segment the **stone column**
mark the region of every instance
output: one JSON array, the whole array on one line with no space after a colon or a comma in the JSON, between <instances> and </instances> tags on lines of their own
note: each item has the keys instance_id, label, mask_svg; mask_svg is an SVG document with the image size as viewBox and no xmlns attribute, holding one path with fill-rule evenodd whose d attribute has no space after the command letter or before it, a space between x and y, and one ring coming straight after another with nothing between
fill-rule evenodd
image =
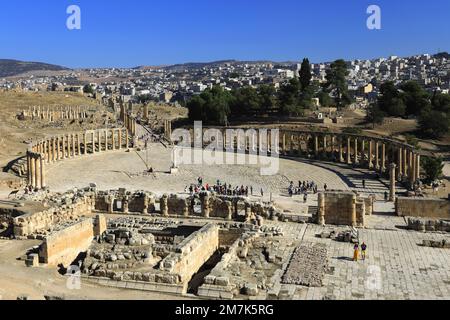
<instances>
[{"instance_id":1,"label":"stone column","mask_svg":"<svg viewBox=\"0 0 450 320\"><path fill-rule=\"evenodd\" d=\"M391 163L390 168L390 188L389 201L391 201L391 202L395 200L396 188L396 165L395 163Z\"/></svg>"},{"instance_id":2,"label":"stone column","mask_svg":"<svg viewBox=\"0 0 450 320\"><path fill-rule=\"evenodd\" d=\"M58 162L61 158L61 143L60 139L62 138L58 137L56 139L56 160L58 160Z\"/></svg>"},{"instance_id":3,"label":"stone column","mask_svg":"<svg viewBox=\"0 0 450 320\"><path fill-rule=\"evenodd\" d=\"M380 142L376 141L375 146L375 166L374 166L377 171L380 167L379 158L379 143Z\"/></svg>"},{"instance_id":4,"label":"stone column","mask_svg":"<svg viewBox=\"0 0 450 320\"><path fill-rule=\"evenodd\" d=\"M368 163L369 169L372 169L373 167L373 157L372 159L373 153L373 141L371 140L369 140L369 152L368 156L369 164Z\"/></svg>"},{"instance_id":5,"label":"stone column","mask_svg":"<svg viewBox=\"0 0 450 320\"><path fill-rule=\"evenodd\" d=\"M416 154L416 159L415 163L416 171L416 180L419 179L420 179L420 154Z\"/></svg>"},{"instance_id":6,"label":"stone column","mask_svg":"<svg viewBox=\"0 0 450 320\"><path fill-rule=\"evenodd\" d=\"M384 172L386 168L386 147L385 143L382 143L382 151L381 160L381 164L380 168L381 172Z\"/></svg>"},{"instance_id":7,"label":"stone column","mask_svg":"<svg viewBox=\"0 0 450 320\"><path fill-rule=\"evenodd\" d=\"M206 195L201 198L201 208L203 217L208 218L210 217L210 200L208 195Z\"/></svg>"},{"instance_id":8,"label":"stone column","mask_svg":"<svg viewBox=\"0 0 450 320\"><path fill-rule=\"evenodd\" d=\"M57 161L56 152L56 139L58 138L52 138L52 161L53 163L56 159Z\"/></svg>"},{"instance_id":9,"label":"stone column","mask_svg":"<svg viewBox=\"0 0 450 320\"><path fill-rule=\"evenodd\" d=\"M357 164L359 163L358 154L358 138L355 138L354 143L354 160L355 162L353 163Z\"/></svg>"},{"instance_id":10,"label":"stone column","mask_svg":"<svg viewBox=\"0 0 450 320\"><path fill-rule=\"evenodd\" d=\"M407 156L408 152L407 154L407 149L405 148L403 148L403 176L406 177L407 177L408 173Z\"/></svg>"},{"instance_id":11,"label":"stone column","mask_svg":"<svg viewBox=\"0 0 450 320\"><path fill-rule=\"evenodd\" d=\"M71 158L72 156L72 136L73 135L69 134L67 136L67 158Z\"/></svg>"},{"instance_id":12,"label":"stone column","mask_svg":"<svg viewBox=\"0 0 450 320\"><path fill-rule=\"evenodd\" d=\"M120 127L118 130L118 149L121 150L122 148L122 130Z\"/></svg>"},{"instance_id":13,"label":"stone column","mask_svg":"<svg viewBox=\"0 0 450 320\"><path fill-rule=\"evenodd\" d=\"M325 194L321 192L321 193L318 194L318 218L317 223L320 225L324 226L325 224Z\"/></svg>"},{"instance_id":14,"label":"stone column","mask_svg":"<svg viewBox=\"0 0 450 320\"><path fill-rule=\"evenodd\" d=\"M416 180L416 154L414 153L412 153L412 173L411 171L413 182L417 181Z\"/></svg>"},{"instance_id":15,"label":"stone column","mask_svg":"<svg viewBox=\"0 0 450 320\"><path fill-rule=\"evenodd\" d=\"M352 163L351 158L351 141L350 137L347 137L347 164L351 164Z\"/></svg>"},{"instance_id":16,"label":"stone column","mask_svg":"<svg viewBox=\"0 0 450 320\"><path fill-rule=\"evenodd\" d=\"M316 159L318 156L319 148L318 137L316 134L314 137L314 152Z\"/></svg>"},{"instance_id":17,"label":"stone column","mask_svg":"<svg viewBox=\"0 0 450 320\"><path fill-rule=\"evenodd\" d=\"M46 178L45 163L45 159L41 154L40 161L40 167L41 173L40 171L41 181L41 188L44 189L46 188Z\"/></svg>"},{"instance_id":18,"label":"stone column","mask_svg":"<svg viewBox=\"0 0 450 320\"><path fill-rule=\"evenodd\" d=\"M95 136L95 132L96 131L92 132L92 153L95 154L96 152L96 147Z\"/></svg>"},{"instance_id":19,"label":"stone column","mask_svg":"<svg viewBox=\"0 0 450 320\"><path fill-rule=\"evenodd\" d=\"M397 167L398 165L397 176L398 181L400 181L402 180L403 172L403 161L402 159L403 155L403 151L401 147L399 147L398 152Z\"/></svg>"},{"instance_id":20,"label":"stone column","mask_svg":"<svg viewBox=\"0 0 450 320\"><path fill-rule=\"evenodd\" d=\"M408 169L408 177L411 185L413 185L415 181L414 176L414 162L413 160L414 154L412 150L409 151L408 162L409 162Z\"/></svg>"},{"instance_id":21,"label":"stone column","mask_svg":"<svg viewBox=\"0 0 450 320\"><path fill-rule=\"evenodd\" d=\"M323 157L326 158L327 156L327 138L326 133L323 137Z\"/></svg>"},{"instance_id":22,"label":"stone column","mask_svg":"<svg viewBox=\"0 0 450 320\"><path fill-rule=\"evenodd\" d=\"M129 142L129 132L127 128L125 128L125 146L127 150L130 147ZM224 135L224 139L225 140L225 137ZM226 142L224 141L224 143ZM259 138L259 135L258 136Z\"/></svg>"},{"instance_id":23,"label":"stone column","mask_svg":"<svg viewBox=\"0 0 450 320\"><path fill-rule=\"evenodd\" d=\"M31 163L31 158L29 152L27 152L27 182L29 187L31 185L32 177L31 179L32 174Z\"/></svg>"},{"instance_id":24,"label":"stone column","mask_svg":"<svg viewBox=\"0 0 450 320\"><path fill-rule=\"evenodd\" d=\"M160 199L160 208L161 214L162 216L167 217L169 216L168 207L168 195L164 194Z\"/></svg>"},{"instance_id":25,"label":"stone column","mask_svg":"<svg viewBox=\"0 0 450 320\"><path fill-rule=\"evenodd\" d=\"M112 150L115 150L116 147L115 142L115 130L113 129L111 130L112 138Z\"/></svg>"},{"instance_id":26,"label":"stone column","mask_svg":"<svg viewBox=\"0 0 450 320\"><path fill-rule=\"evenodd\" d=\"M101 152L102 150L101 134L101 132L99 129L97 132L98 147L98 151Z\"/></svg>"},{"instance_id":27,"label":"stone column","mask_svg":"<svg viewBox=\"0 0 450 320\"><path fill-rule=\"evenodd\" d=\"M76 135L77 139L77 148L78 150L77 155L80 156L81 156L82 152L81 151L81 142L80 135L79 133Z\"/></svg>"},{"instance_id":28,"label":"stone column","mask_svg":"<svg viewBox=\"0 0 450 320\"><path fill-rule=\"evenodd\" d=\"M72 141L72 156L75 157L76 155L76 135L74 134L71 135Z\"/></svg>"},{"instance_id":29,"label":"stone column","mask_svg":"<svg viewBox=\"0 0 450 320\"><path fill-rule=\"evenodd\" d=\"M339 162L342 162L340 163L344 162L343 152L342 137L343 136L339 137Z\"/></svg>"},{"instance_id":30,"label":"stone column","mask_svg":"<svg viewBox=\"0 0 450 320\"><path fill-rule=\"evenodd\" d=\"M357 223L356 212L356 201L357 197L356 194L353 194L352 199L352 203L349 220L351 221L351 225L355 227L356 227Z\"/></svg>"},{"instance_id":31,"label":"stone column","mask_svg":"<svg viewBox=\"0 0 450 320\"><path fill-rule=\"evenodd\" d=\"M66 138L63 134L62 139L62 159L65 159L66 157Z\"/></svg>"},{"instance_id":32,"label":"stone column","mask_svg":"<svg viewBox=\"0 0 450 320\"><path fill-rule=\"evenodd\" d=\"M286 136L285 132L283 132L282 137L282 149L285 156L287 154L286 150L287 152L286 147Z\"/></svg>"},{"instance_id":33,"label":"stone column","mask_svg":"<svg viewBox=\"0 0 450 320\"><path fill-rule=\"evenodd\" d=\"M364 164L365 164L365 144L366 140L364 139L362 139L361 143L361 147L360 162Z\"/></svg>"},{"instance_id":34,"label":"stone column","mask_svg":"<svg viewBox=\"0 0 450 320\"><path fill-rule=\"evenodd\" d=\"M105 137L105 151L108 151L109 149L108 133L108 130L106 130L104 131Z\"/></svg>"},{"instance_id":35,"label":"stone column","mask_svg":"<svg viewBox=\"0 0 450 320\"><path fill-rule=\"evenodd\" d=\"M83 133L84 149L84 155L87 155L88 153L88 149L87 134L86 132Z\"/></svg>"},{"instance_id":36,"label":"stone column","mask_svg":"<svg viewBox=\"0 0 450 320\"><path fill-rule=\"evenodd\" d=\"M35 158L35 183L36 189L41 189L41 161L40 156L39 156Z\"/></svg>"}]
</instances>

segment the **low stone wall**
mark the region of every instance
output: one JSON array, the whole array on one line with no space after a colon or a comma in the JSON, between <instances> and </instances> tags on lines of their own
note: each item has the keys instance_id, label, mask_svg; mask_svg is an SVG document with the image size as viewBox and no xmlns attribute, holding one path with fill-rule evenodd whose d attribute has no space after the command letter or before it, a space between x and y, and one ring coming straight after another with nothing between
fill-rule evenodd
<instances>
[{"instance_id":1,"label":"low stone wall","mask_svg":"<svg viewBox=\"0 0 450 320\"><path fill-rule=\"evenodd\" d=\"M427 218L450 219L450 200L439 199L423 198L418 198L398 197L396 200L396 212L398 216L423 217Z\"/></svg>"},{"instance_id":2,"label":"low stone wall","mask_svg":"<svg viewBox=\"0 0 450 320\"><path fill-rule=\"evenodd\" d=\"M39 250L39 259L41 263L44 263L50 266L57 266L60 264L67 266L82 252L86 251L89 247L94 238L94 236L102 234L106 229L106 221L104 216L99 215L95 219L87 218L54 232L45 238Z\"/></svg>"},{"instance_id":3,"label":"low stone wall","mask_svg":"<svg viewBox=\"0 0 450 320\"><path fill-rule=\"evenodd\" d=\"M192 277L200 268L219 248L219 226L215 224L208 224L198 231L188 237L176 247L176 252L169 254L160 264L161 270L178 275L181 282L187 286L188 282Z\"/></svg>"},{"instance_id":4,"label":"low stone wall","mask_svg":"<svg viewBox=\"0 0 450 320\"><path fill-rule=\"evenodd\" d=\"M34 213L25 214L14 219L14 233L15 237L24 237L47 230L51 229L58 224L79 219L80 217L91 214L93 206L93 200L89 195L82 198L79 198L73 203L59 207L50 207L49 209Z\"/></svg>"}]
</instances>

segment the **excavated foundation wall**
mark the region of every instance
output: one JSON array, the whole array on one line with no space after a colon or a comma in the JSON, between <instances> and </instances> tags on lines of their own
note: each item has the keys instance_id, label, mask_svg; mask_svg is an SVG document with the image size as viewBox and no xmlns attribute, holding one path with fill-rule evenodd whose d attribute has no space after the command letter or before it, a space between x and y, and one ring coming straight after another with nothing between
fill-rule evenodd
<instances>
[{"instance_id":1,"label":"excavated foundation wall","mask_svg":"<svg viewBox=\"0 0 450 320\"><path fill-rule=\"evenodd\" d=\"M45 238L43 243L40 247L39 254L39 259L41 263L44 263L50 266L57 266L60 264L67 266L74 261L74 260L81 252L85 252L89 247L95 236L100 235L106 231L106 220L104 216L100 215L95 218L87 218L53 233Z\"/></svg>"}]
</instances>

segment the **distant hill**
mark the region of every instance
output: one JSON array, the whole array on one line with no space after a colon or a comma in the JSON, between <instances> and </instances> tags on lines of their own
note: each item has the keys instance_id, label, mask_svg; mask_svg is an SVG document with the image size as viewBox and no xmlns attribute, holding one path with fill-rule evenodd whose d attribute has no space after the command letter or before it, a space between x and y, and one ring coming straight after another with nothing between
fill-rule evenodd
<instances>
[{"instance_id":1,"label":"distant hill","mask_svg":"<svg viewBox=\"0 0 450 320\"><path fill-rule=\"evenodd\" d=\"M439 53L434 55L433 57L438 58L444 58L448 60L450 60L450 54L446 52L441 52Z\"/></svg>"},{"instance_id":2,"label":"distant hill","mask_svg":"<svg viewBox=\"0 0 450 320\"><path fill-rule=\"evenodd\" d=\"M67 68L60 66L37 62L27 62L15 60L4 59L0 59L0 77L6 77L15 76L24 73L32 71L57 71L68 70Z\"/></svg>"}]
</instances>

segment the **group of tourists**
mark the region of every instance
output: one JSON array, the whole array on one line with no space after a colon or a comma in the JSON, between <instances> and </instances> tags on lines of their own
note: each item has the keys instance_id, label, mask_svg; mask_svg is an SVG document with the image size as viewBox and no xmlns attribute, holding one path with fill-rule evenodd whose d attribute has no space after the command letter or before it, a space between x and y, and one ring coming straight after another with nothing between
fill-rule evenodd
<instances>
[{"instance_id":1,"label":"group of tourists","mask_svg":"<svg viewBox=\"0 0 450 320\"><path fill-rule=\"evenodd\" d=\"M288 190L290 196L295 195L299 195L303 194L306 199L308 194L310 192L317 194L318 190L318 186L317 185L314 181L298 181L298 186L295 186L293 181L291 181ZM325 183L324 188L325 192L327 190L327 186Z\"/></svg>"},{"instance_id":2,"label":"group of tourists","mask_svg":"<svg viewBox=\"0 0 450 320\"><path fill-rule=\"evenodd\" d=\"M189 192L192 195L202 192L206 191L213 192L220 195L235 196L243 196L248 197L249 195L253 195L253 186L243 186L245 185L237 186L233 186L230 184L224 183L219 180L217 180L215 185L203 184L203 178L199 177L197 180L197 184L190 185L190 186L185 188L185 192ZM261 188L260 192L262 198L264 195L264 190Z\"/></svg>"}]
</instances>

